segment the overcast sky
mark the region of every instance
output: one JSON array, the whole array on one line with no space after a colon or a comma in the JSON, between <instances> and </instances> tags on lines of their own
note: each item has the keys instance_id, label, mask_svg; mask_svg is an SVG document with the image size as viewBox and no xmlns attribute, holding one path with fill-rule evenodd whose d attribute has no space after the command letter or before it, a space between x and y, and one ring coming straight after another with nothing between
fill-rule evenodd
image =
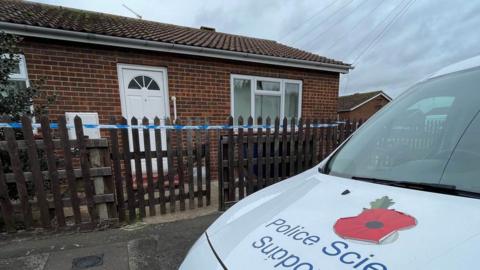
<instances>
[{"instance_id":1,"label":"overcast sky","mask_svg":"<svg viewBox=\"0 0 480 270\"><path fill-rule=\"evenodd\" d=\"M395 97L413 83L446 65L480 54L480 1L474 0L238 0L178 0L172 1L158 0L35 0L40 2L103 12L133 17L132 13L122 6L123 2L146 19L191 27L208 26L215 27L218 31L270 39L349 63L354 63L355 69L350 74L342 76L340 95L375 90L383 90Z\"/></svg>"}]
</instances>

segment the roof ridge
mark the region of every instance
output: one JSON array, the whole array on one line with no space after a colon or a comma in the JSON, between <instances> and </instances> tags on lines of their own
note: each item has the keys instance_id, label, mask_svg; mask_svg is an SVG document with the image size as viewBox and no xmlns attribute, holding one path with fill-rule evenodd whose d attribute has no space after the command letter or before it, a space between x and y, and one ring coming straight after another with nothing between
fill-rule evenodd
<instances>
[{"instance_id":1,"label":"roof ridge","mask_svg":"<svg viewBox=\"0 0 480 270\"><path fill-rule=\"evenodd\" d=\"M190 29L195 31L204 32L208 30L203 30L192 26L187 26L170 23L161 22L149 19L142 19L130 17L122 15L107 13L98 11L82 9L64 6L37 2L35 2L28 0L3 0L1 1L19 2L19 3L23 2L27 2L31 4L42 6L47 6L51 8L65 9L80 13L90 13L97 14L108 17L114 17L121 18L138 22L143 22L157 24L174 27ZM237 34L234 34L218 31L211 32L215 33L230 36L234 36L244 38L267 41L272 42L279 44L276 40L255 37Z\"/></svg>"},{"instance_id":2,"label":"roof ridge","mask_svg":"<svg viewBox=\"0 0 480 270\"><path fill-rule=\"evenodd\" d=\"M77 8L60 5L56 5L52 4L36 2L29 0L1 0L3 1L23 3L29 3L34 5L43 6L47 6L51 8L64 9L65 9L77 12L86 13L92 13L102 15L109 17L117 17L138 22L139 21L152 23L163 24L163 25L179 27L185 28L196 29L196 28L185 26L168 23L161 22L157 21L141 19L130 17L122 15L108 13L97 11Z\"/></svg>"},{"instance_id":3,"label":"roof ridge","mask_svg":"<svg viewBox=\"0 0 480 270\"><path fill-rule=\"evenodd\" d=\"M365 95L374 94L378 94L382 93L385 94L383 90L376 90L376 91L360 92L358 92L346 95L340 96L339 97L339 98L348 97L356 95Z\"/></svg>"},{"instance_id":4,"label":"roof ridge","mask_svg":"<svg viewBox=\"0 0 480 270\"><path fill-rule=\"evenodd\" d=\"M10 31L23 33L23 27L28 26L38 27L38 30L28 32L27 35L35 36L37 34L43 35L42 31L49 29L86 33L109 37L124 38L174 44L181 44L194 47L201 47L205 48L279 58L279 63L287 59L296 60L298 65L310 65L316 69L326 68L346 72L351 68L349 64L284 44L274 40L229 33L205 30L188 26L184 26L150 20L141 19L95 11L29 1L11 0L0 0L0 22ZM61 35L56 39L63 39Z\"/></svg>"}]
</instances>

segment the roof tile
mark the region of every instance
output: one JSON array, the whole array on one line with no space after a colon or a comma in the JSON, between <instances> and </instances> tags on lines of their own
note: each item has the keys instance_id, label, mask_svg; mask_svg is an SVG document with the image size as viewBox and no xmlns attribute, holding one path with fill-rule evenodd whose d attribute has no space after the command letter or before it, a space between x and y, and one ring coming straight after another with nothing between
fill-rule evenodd
<instances>
[{"instance_id":1,"label":"roof tile","mask_svg":"<svg viewBox=\"0 0 480 270\"><path fill-rule=\"evenodd\" d=\"M162 23L82 10L17 0L0 0L0 21L18 24L23 24L49 28L128 38L145 40L225 50L292 59L323 63L342 65L348 68L348 64L284 45L271 40L248 37Z\"/></svg>"}]
</instances>

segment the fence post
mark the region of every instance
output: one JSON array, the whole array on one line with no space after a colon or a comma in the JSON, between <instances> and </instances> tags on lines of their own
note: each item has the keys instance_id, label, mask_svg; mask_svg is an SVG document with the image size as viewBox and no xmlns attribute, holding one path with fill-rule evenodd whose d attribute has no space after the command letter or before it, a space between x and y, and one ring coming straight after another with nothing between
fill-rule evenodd
<instances>
[{"instance_id":1,"label":"fence post","mask_svg":"<svg viewBox=\"0 0 480 270\"><path fill-rule=\"evenodd\" d=\"M211 203L211 175L210 170L211 166L210 157L210 134L208 129L205 129L205 163L206 171L205 175L206 183L206 204L208 207ZM209 122L208 118L206 118L205 121L205 125L208 126Z\"/></svg>"},{"instance_id":2,"label":"fence post","mask_svg":"<svg viewBox=\"0 0 480 270\"><path fill-rule=\"evenodd\" d=\"M102 167L101 150L98 148L93 148L89 150L90 154L90 168L95 168ZM94 194L99 195L105 194L105 185L103 177L99 176L101 177L95 177L93 178L94 190ZM108 219L108 212L106 203L102 203L100 204L96 204L97 213L98 213L100 220L104 220Z\"/></svg>"},{"instance_id":3,"label":"fence post","mask_svg":"<svg viewBox=\"0 0 480 270\"><path fill-rule=\"evenodd\" d=\"M327 123L327 122L325 118L324 117L321 121L321 125L322 123L323 127L319 128L319 141L318 160L321 161L324 159L325 155L324 155L326 147L327 147L326 136L325 137L326 131L326 127L323 126Z\"/></svg>"},{"instance_id":4,"label":"fence post","mask_svg":"<svg viewBox=\"0 0 480 270\"><path fill-rule=\"evenodd\" d=\"M167 129L166 132L167 155L168 176L169 204L170 213L176 212L175 211L175 207L176 209L175 202L175 192L174 179L175 175L174 170L174 152L172 139L173 131ZM170 125L172 122L169 117L166 120L166 125Z\"/></svg>"},{"instance_id":5,"label":"fence post","mask_svg":"<svg viewBox=\"0 0 480 270\"><path fill-rule=\"evenodd\" d=\"M272 184L271 179L272 181L272 175L270 175L272 167L271 166L272 159L271 158L271 142L272 144L271 137L271 118L267 116L266 121L266 127L267 125L265 132L265 146L264 150L265 156L265 182L264 180L265 186L268 186Z\"/></svg>"},{"instance_id":6,"label":"fence post","mask_svg":"<svg viewBox=\"0 0 480 270\"><path fill-rule=\"evenodd\" d=\"M7 142L7 147L11 163L11 167L16 179L16 187L17 189L25 225L26 229L29 229L33 224L33 218L31 205L29 201L28 193L26 184L26 180L24 174L22 170L22 165L19 154L18 146L13 129L7 128L4 129L5 135Z\"/></svg>"},{"instance_id":7,"label":"fence post","mask_svg":"<svg viewBox=\"0 0 480 270\"><path fill-rule=\"evenodd\" d=\"M192 129L189 129L185 132L187 132L187 165L188 181L189 209L194 209L194 199L195 195L194 188L194 182L193 169L194 165L193 154L193 133ZM191 126L192 122L191 118L188 118L187 123L187 125Z\"/></svg>"},{"instance_id":8,"label":"fence post","mask_svg":"<svg viewBox=\"0 0 480 270\"><path fill-rule=\"evenodd\" d=\"M79 149L80 155L80 159L82 175L83 179L86 198L88 210L90 218L93 223L97 223L99 217L98 212L95 206L94 197L93 199L94 193L94 187L92 186L90 174L90 164L84 136L83 126L81 118L77 115L74 119L75 128L77 140L77 145Z\"/></svg>"},{"instance_id":9,"label":"fence post","mask_svg":"<svg viewBox=\"0 0 480 270\"><path fill-rule=\"evenodd\" d=\"M253 118L251 115L248 119L247 140L247 167L248 171L247 184L247 195L253 194L254 190L254 169L253 158L254 154L253 139Z\"/></svg>"},{"instance_id":10,"label":"fence post","mask_svg":"<svg viewBox=\"0 0 480 270\"><path fill-rule=\"evenodd\" d=\"M296 172L299 173L303 171L303 162L305 153L304 152L303 147L304 137L303 118L299 118L298 123L298 130L297 143L297 147L295 151L297 165L297 169Z\"/></svg>"},{"instance_id":11,"label":"fence post","mask_svg":"<svg viewBox=\"0 0 480 270\"><path fill-rule=\"evenodd\" d=\"M51 226L48 204L44 184L44 180L43 176L41 172L40 163L38 156L37 146L33 135L32 124L31 120L28 116L23 116L21 120L22 122L22 128L25 141L27 148L28 159L34 183L37 199L38 205L40 209L41 223L44 228L50 228Z\"/></svg>"},{"instance_id":12,"label":"fence post","mask_svg":"<svg viewBox=\"0 0 480 270\"><path fill-rule=\"evenodd\" d=\"M287 175L287 161L288 141L288 121L287 117L284 117L282 123L282 150L281 169L282 167L280 179L285 179Z\"/></svg>"},{"instance_id":13,"label":"fence post","mask_svg":"<svg viewBox=\"0 0 480 270\"><path fill-rule=\"evenodd\" d=\"M65 116L60 116L58 119L60 140L65 162L66 177L68 186L70 193L70 199L74 216L75 224L80 225L81 221L80 202L79 201L76 182L77 182L74 172L72 157L71 146L69 138L66 124L66 120Z\"/></svg>"},{"instance_id":14,"label":"fence post","mask_svg":"<svg viewBox=\"0 0 480 270\"><path fill-rule=\"evenodd\" d=\"M149 216L155 216L156 214L155 192L154 187L153 178L152 155L151 143L150 136L150 129L144 129L143 132L144 148L145 160L147 179L147 192L148 196ZM148 118L144 117L141 123L146 126L150 124Z\"/></svg>"},{"instance_id":15,"label":"fence post","mask_svg":"<svg viewBox=\"0 0 480 270\"><path fill-rule=\"evenodd\" d=\"M279 180L279 159L281 158L279 155L279 131L280 121L279 117L276 117L274 121L274 131L273 142L274 140L273 149L274 147L273 154L273 179L273 183L277 183Z\"/></svg>"},{"instance_id":16,"label":"fence post","mask_svg":"<svg viewBox=\"0 0 480 270\"><path fill-rule=\"evenodd\" d=\"M113 164L115 184L117 205L117 208L119 219L122 222L126 220L125 205L125 200L123 186L123 179L121 173L121 165L120 158L118 137L118 133L116 129L110 129L110 138L111 146L110 144L112 162ZM110 123L116 125L116 120L115 116L111 116Z\"/></svg>"},{"instance_id":17,"label":"fence post","mask_svg":"<svg viewBox=\"0 0 480 270\"><path fill-rule=\"evenodd\" d=\"M313 166L317 165L318 161L318 150L319 138L318 134L319 134L318 119L315 119L313 122L313 128L311 129L312 135L312 147L311 151L312 165Z\"/></svg>"},{"instance_id":18,"label":"fence post","mask_svg":"<svg viewBox=\"0 0 480 270\"><path fill-rule=\"evenodd\" d=\"M65 227L66 225L64 213L64 208L61 194L60 183L56 162L55 150L50 127L50 122L47 116L44 115L40 118L44 144L45 144L45 149L47 160L49 175L51 183L51 190L53 194L55 209L55 215L57 219L58 226Z\"/></svg>"},{"instance_id":19,"label":"fence post","mask_svg":"<svg viewBox=\"0 0 480 270\"><path fill-rule=\"evenodd\" d=\"M127 192L127 202L129 214L129 222L134 222L136 219L135 195L133 188L133 182L131 160L129 134L129 129L121 129L120 133L123 151L123 161L125 177L125 184ZM120 124L124 125L128 125L128 120L122 116ZM120 202L123 203L125 202Z\"/></svg>"},{"instance_id":20,"label":"fence post","mask_svg":"<svg viewBox=\"0 0 480 270\"><path fill-rule=\"evenodd\" d=\"M178 186L179 191L180 211L182 211L186 210L185 197L185 189L184 168L183 153L183 149L182 130L180 129L176 129L176 140L177 164ZM181 120L178 118L175 123L177 125L181 125ZM201 205L200 200L199 201L199 205Z\"/></svg>"},{"instance_id":21,"label":"fence post","mask_svg":"<svg viewBox=\"0 0 480 270\"><path fill-rule=\"evenodd\" d=\"M137 190L136 194L138 203L140 218L146 217L145 203L144 194L143 180L142 165L140 154L140 145L139 128L132 128L132 134L134 157L135 179ZM132 116L131 123L132 126L138 126L138 119Z\"/></svg>"},{"instance_id":22,"label":"fence post","mask_svg":"<svg viewBox=\"0 0 480 270\"><path fill-rule=\"evenodd\" d=\"M238 133L238 144L237 142L238 150L238 179L239 199L243 199L245 192L245 171L244 154L245 156L244 150L243 129L243 124L244 124L242 116L238 116L238 126L239 124Z\"/></svg>"},{"instance_id":23,"label":"fence post","mask_svg":"<svg viewBox=\"0 0 480 270\"><path fill-rule=\"evenodd\" d=\"M216 131L217 135L217 141L218 145L217 150L217 161L218 167L217 165L218 173L218 186L219 206L219 211L224 211L226 207L225 206L224 185L223 164L223 147L220 128Z\"/></svg>"},{"instance_id":24,"label":"fence post","mask_svg":"<svg viewBox=\"0 0 480 270\"><path fill-rule=\"evenodd\" d=\"M203 207L203 185L202 158L202 132L199 130L195 130L195 137L196 157L196 161L197 169L196 167L197 187L197 203L199 207ZM200 125L202 124L201 118L197 119L197 124Z\"/></svg>"},{"instance_id":25,"label":"fence post","mask_svg":"<svg viewBox=\"0 0 480 270\"><path fill-rule=\"evenodd\" d=\"M228 148L227 153L228 157L228 200L230 201L234 201L235 199L235 182L234 169L235 165L234 164L234 144L233 139L234 141L233 134L234 132L232 128L228 128ZM229 126L233 126L233 118L231 115L228 119L228 124Z\"/></svg>"},{"instance_id":26,"label":"fence post","mask_svg":"<svg viewBox=\"0 0 480 270\"><path fill-rule=\"evenodd\" d=\"M263 188L264 188L265 181L264 183L263 168L263 130L262 126L263 124L263 120L261 116L260 115L257 119L257 125L258 123L259 127L257 130L257 180L255 191L259 190Z\"/></svg>"},{"instance_id":27,"label":"fence post","mask_svg":"<svg viewBox=\"0 0 480 270\"><path fill-rule=\"evenodd\" d=\"M290 125L291 126L290 135L290 143L289 162L289 166L290 170L289 171L289 177L295 175L295 119L296 118L292 117Z\"/></svg>"},{"instance_id":28,"label":"fence post","mask_svg":"<svg viewBox=\"0 0 480 270\"><path fill-rule=\"evenodd\" d=\"M160 211L161 214L166 214L165 190L164 167L163 160L164 156L162 148L162 131L156 128L154 132L155 134L155 145L157 168L158 180L157 185L159 189L159 193ZM154 122L155 125L159 125L162 123L158 117L155 117Z\"/></svg>"},{"instance_id":29,"label":"fence post","mask_svg":"<svg viewBox=\"0 0 480 270\"><path fill-rule=\"evenodd\" d=\"M304 149L303 168L306 170L310 168L311 166L311 150L310 146L311 138L311 121L310 119L306 119L305 122L305 126L304 139L303 141L304 145Z\"/></svg>"}]
</instances>

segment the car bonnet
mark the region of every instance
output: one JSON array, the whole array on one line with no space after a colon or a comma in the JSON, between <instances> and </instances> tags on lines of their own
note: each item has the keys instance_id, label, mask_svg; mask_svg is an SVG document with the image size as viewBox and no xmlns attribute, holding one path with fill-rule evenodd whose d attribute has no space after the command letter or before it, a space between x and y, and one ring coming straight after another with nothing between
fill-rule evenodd
<instances>
[{"instance_id":1,"label":"car bonnet","mask_svg":"<svg viewBox=\"0 0 480 270\"><path fill-rule=\"evenodd\" d=\"M480 200L368 183L319 174L314 168L286 181L248 197L236 205L207 230L212 245L223 262L230 269L359 269L364 270L387 269L431 269L427 265L446 259L450 262L472 260L472 264L475 257L465 258L466 251L449 258L446 254L454 254L457 247L469 247L472 252L480 247L480 241L476 238L480 231Z\"/></svg>"}]
</instances>

